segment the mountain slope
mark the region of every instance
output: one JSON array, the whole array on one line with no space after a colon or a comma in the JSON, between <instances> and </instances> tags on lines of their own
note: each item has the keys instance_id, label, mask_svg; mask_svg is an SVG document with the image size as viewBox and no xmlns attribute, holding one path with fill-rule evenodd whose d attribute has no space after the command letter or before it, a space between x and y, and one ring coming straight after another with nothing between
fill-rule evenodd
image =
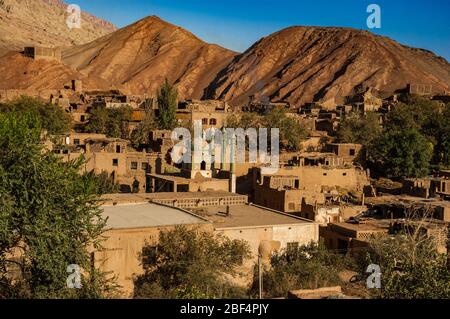
<instances>
[{"instance_id":1,"label":"mountain slope","mask_svg":"<svg viewBox=\"0 0 450 319\"><path fill-rule=\"evenodd\" d=\"M433 84L434 88L440 91L448 91L450 87L450 66L448 62L428 51L406 47L388 38L374 35L370 32L346 28L304 27L291 27L275 33L260 40L221 71L217 78L208 87L205 97L225 99L233 104L246 103L250 95L270 97L274 101L288 101L296 107L312 101L326 101L342 103L346 96L353 94L367 87L372 87L381 91L393 92L405 88L408 83Z\"/></svg>"},{"instance_id":2,"label":"mountain slope","mask_svg":"<svg viewBox=\"0 0 450 319\"><path fill-rule=\"evenodd\" d=\"M9 52L0 58L0 74L2 74L0 81L0 90L26 90L31 93L36 93L47 90L61 90L67 84L75 79L83 81L83 86L88 89L110 89L109 83L94 76L89 78L85 76L61 62L55 61L35 60L24 56L20 53L16 52Z\"/></svg>"},{"instance_id":3,"label":"mountain slope","mask_svg":"<svg viewBox=\"0 0 450 319\"><path fill-rule=\"evenodd\" d=\"M69 29L66 23L67 12L66 12L67 4L60 0L0 0L0 51L13 50L22 50L24 46L40 45L53 47L58 46L69 46L86 43L111 32L117 29L110 23L83 12L82 15L81 29Z\"/></svg>"},{"instance_id":4,"label":"mountain slope","mask_svg":"<svg viewBox=\"0 0 450 319\"><path fill-rule=\"evenodd\" d=\"M141 20L131 25L89 43L66 50L63 55L64 62L88 76L95 75L105 80L129 93L154 95L166 77L172 83L178 84L180 98L199 98L204 94L203 90L216 76L218 72L230 62L236 53L215 45L205 43L186 30L166 22L157 17L153 16Z\"/></svg>"}]
</instances>

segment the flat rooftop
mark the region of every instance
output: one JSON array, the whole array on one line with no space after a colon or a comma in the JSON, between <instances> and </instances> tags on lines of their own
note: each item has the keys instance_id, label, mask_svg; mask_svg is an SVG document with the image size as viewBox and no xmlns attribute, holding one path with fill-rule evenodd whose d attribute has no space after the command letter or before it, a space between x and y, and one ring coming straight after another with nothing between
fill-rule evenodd
<instances>
[{"instance_id":1,"label":"flat rooftop","mask_svg":"<svg viewBox=\"0 0 450 319\"><path fill-rule=\"evenodd\" d=\"M229 228L252 227L259 227L279 225L284 225L307 224L313 222L299 217L298 217L279 212L253 205L234 205L229 207L230 216L226 216L227 208L226 206L211 207L205 207L191 210L196 214L210 220L214 223L215 228Z\"/></svg>"},{"instance_id":2,"label":"flat rooftop","mask_svg":"<svg viewBox=\"0 0 450 319\"><path fill-rule=\"evenodd\" d=\"M354 231L362 231L360 232L369 231L385 231L389 230L390 223L394 221L393 220L385 219L370 219L357 223L346 222L338 223L331 223L332 227L336 227L343 228Z\"/></svg>"},{"instance_id":3,"label":"flat rooftop","mask_svg":"<svg viewBox=\"0 0 450 319\"><path fill-rule=\"evenodd\" d=\"M207 220L179 209L151 203L143 203L139 204L131 204L105 205L100 208L104 209L102 214L104 218L108 218L107 222L106 229L122 229L145 228L176 225L202 224L209 223Z\"/></svg>"},{"instance_id":4,"label":"flat rooftop","mask_svg":"<svg viewBox=\"0 0 450 319\"><path fill-rule=\"evenodd\" d=\"M152 200L163 199L201 199L215 197L240 197L244 196L247 197L247 195L243 195L229 192L219 191L209 191L205 192L180 192L176 193L172 192L146 193L136 194L107 194L102 196L101 199L105 205L111 205L115 203L120 204L145 203L151 202Z\"/></svg>"},{"instance_id":5,"label":"flat rooftop","mask_svg":"<svg viewBox=\"0 0 450 319\"><path fill-rule=\"evenodd\" d=\"M370 205L386 205L401 204L405 205L424 204L435 206L450 207L450 202L438 199L430 198L428 199L420 197L416 197L408 195L384 195L377 197L366 197L366 203Z\"/></svg>"}]
</instances>

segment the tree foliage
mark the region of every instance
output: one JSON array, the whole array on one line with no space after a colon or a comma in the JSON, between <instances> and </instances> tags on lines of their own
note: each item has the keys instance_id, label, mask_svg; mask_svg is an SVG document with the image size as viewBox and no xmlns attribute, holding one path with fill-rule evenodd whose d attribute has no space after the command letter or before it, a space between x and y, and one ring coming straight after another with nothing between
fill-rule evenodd
<instances>
[{"instance_id":1,"label":"tree foliage","mask_svg":"<svg viewBox=\"0 0 450 319\"><path fill-rule=\"evenodd\" d=\"M296 119L289 117L284 109L273 108L269 114L265 116L261 116L256 113L250 112L246 112L240 115L232 114L227 119L227 126L231 128L241 128L245 129L252 128L267 128L270 135L270 131L273 127L279 129L280 139L280 148L287 150L294 151L301 150L301 143L307 138L308 134L306 130Z\"/></svg>"},{"instance_id":2,"label":"tree foliage","mask_svg":"<svg viewBox=\"0 0 450 319\"><path fill-rule=\"evenodd\" d=\"M387 114L382 128L379 126L377 114L370 112L363 116L352 114L345 117L342 121L337 133L337 141L345 143L359 143L364 145L367 153L369 167L379 176L392 178L409 177L421 177L429 173L431 169L450 167L450 105L442 107L439 103L422 97L411 95L400 96L400 102Z\"/></svg>"},{"instance_id":3,"label":"tree foliage","mask_svg":"<svg viewBox=\"0 0 450 319\"><path fill-rule=\"evenodd\" d=\"M292 290L305 289L316 289L322 287L339 285L341 283L339 277L339 272L343 270L350 264L350 260L344 256L327 250L322 242L289 248L273 255L270 261L270 268L265 270L263 275L264 289L264 295L269 298L278 297L287 297L288 292ZM253 292L256 293L258 286L258 280L256 275L253 286Z\"/></svg>"},{"instance_id":4,"label":"tree foliage","mask_svg":"<svg viewBox=\"0 0 450 319\"><path fill-rule=\"evenodd\" d=\"M375 174L382 176L386 176L390 178L407 177L421 177L426 176L429 172L430 163L433 153L433 146L431 142L419 132L415 129L406 129L402 130L389 130L383 133L379 138L375 139L368 148L369 151L367 161Z\"/></svg>"},{"instance_id":5,"label":"tree foliage","mask_svg":"<svg viewBox=\"0 0 450 319\"><path fill-rule=\"evenodd\" d=\"M61 162L53 153L44 151L40 142L41 130L40 121L35 112L28 114L0 114L0 295L5 298L98 298L106 295L110 286L101 273L91 265L87 248L99 246L99 238L105 224L98 206L95 183L92 179L82 178L78 173L82 164L81 160L65 163ZM72 264L79 265L84 271L82 275L82 289L67 289L67 279L69 275L66 268Z\"/></svg>"},{"instance_id":6,"label":"tree foliage","mask_svg":"<svg viewBox=\"0 0 450 319\"><path fill-rule=\"evenodd\" d=\"M283 109L274 108L264 119L263 123L264 127L269 129L274 128L280 128L280 138L281 148L292 151L297 151L301 150L301 142L305 140L307 136L307 132L305 128L295 119L287 116L286 111Z\"/></svg>"},{"instance_id":7,"label":"tree foliage","mask_svg":"<svg viewBox=\"0 0 450 319\"><path fill-rule=\"evenodd\" d=\"M43 129L45 129L49 134L56 135L67 133L70 129L71 121L71 116L60 107L53 104L43 102L41 99L24 96L22 96L11 102L5 103L0 103L0 113L13 113L20 117L23 114L33 113L40 122Z\"/></svg>"},{"instance_id":8,"label":"tree foliage","mask_svg":"<svg viewBox=\"0 0 450 319\"><path fill-rule=\"evenodd\" d=\"M178 226L174 230L161 232L158 244L154 247L149 244L142 255L145 273L135 279L135 297L140 298L227 298L240 296L244 293L242 288L237 287L230 283L230 276L238 274L237 267L246 259L250 257L248 244L241 240L232 240L224 236Z\"/></svg>"},{"instance_id":9,"label":"tree foliage","mask_svg":"<svg viewBox=\"0 0 450 319\"><path fill-rule=\"evenodd\" d=\"M119 185L115 183L113 177L105 171L103 171L99 174L94 174L96 172L92 171L86 173L81 176L86 182L93 181L95 189L94 192L99 195L117 193L119 192Z\"/></svg>"},{"instance_id":10,"label":"tree foliage","mask_svg":"<svg viewBox=\"0 0 450 319\"><path fill-rule=\"evenodd\" d=\"M340 123L339 128L337 132L337 142L344 143L358 143L364 145L368 145L381 134L382 130L379 120L379 115L373 112L369 112L364 115L360 115L356 113L352 113L344 117Z\"/></svg>"},{"instance_id":11,"label":"tree foliage","mask_svg":"<svg viewBox=\"0 0 450 319\"><path fill-rule=\"evenodd\" d=\"M380 266L381 274L381 290L374 291L374 298L399 299L425 299L450 298L450 272L447 266L445 254L439 254L436 249L436 243L432 237L427 237L416 224L416 231L406 230L401 234L394 237L384 237L372 240L371 245L372 249L367 253L366 260L366 264L376 264Z\"/></svg>"},{"instance_id":12,"label":"tree foliage","mask_svg":"<svg viewBox=\"0 0 450 319\"><path fill-rule=\"evenodd\" d=\"M132 112L132 108L129 106L123 106L125 107L113 108L109 109L103 108L96 108L91 111L91 116L88 123L85 127L85 131L91 133L105 134L109 137L118 138L129 139L130 135L129 127L129 123L131 119Z\"/></svg>"},{"instance_id":13,"label":"tree foliage","mask_svg":"<svg viewBox=\"0 0 450 319\"><path fill-rule=\"evenodd\" d=\"M450 116L450 105L443 107L438 103L422 97L411 95L406 95L401 98L402 103L399 103L392 111L387 114L385 124L385 131L416 130L432 143L433 147L433 155L430 159L430 164L438 167L442 166L445 167L450 165Z\"/></svg>"},{"instance_id":14,"label":"tree foliage","mask_svg":"<svg viewBox=\"0 0 450 319\"><path fill-rule=\"evenodd\" d=\"M176 113L178 105L178 92L176 87L169 84L167 78L164 83L160 89L158 93L157 99L159 112L158 121L160 129L169 130L173 130L177 125Z\"/></svg>"},{"instance_id":15,"label":"tree foliage","mask_svg":"<svg viewBox=\"0 0 450 319\"><path fill-rule=\"evenodd\" d=\"M158 124L156 123L154 118L153 115L148 112L145 116L143 122L142 120L136 128L131 134L131 139L132 145L135 149L139 149L149 144L150 140L149 141L151 131L157 128Z\"/></svg>"}]
</instances>

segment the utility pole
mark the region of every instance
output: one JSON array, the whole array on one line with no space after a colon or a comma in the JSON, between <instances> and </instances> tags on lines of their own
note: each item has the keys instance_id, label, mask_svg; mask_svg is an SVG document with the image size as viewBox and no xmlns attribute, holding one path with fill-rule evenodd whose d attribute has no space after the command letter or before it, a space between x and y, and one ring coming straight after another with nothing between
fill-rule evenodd
<instances>
[{"instance_id":1,"label":"utility pole","mask_svg":"<svg viewBox=\"0 0 450 319\"><path fill-rule=\"evenodd\" d=\"M263 296L263 275L262 270L263 272L262 265L262 256L260 255L258 255L258 267L259 285L259 299L263 299L262 294Z\"/></svg>"}]
</instances>

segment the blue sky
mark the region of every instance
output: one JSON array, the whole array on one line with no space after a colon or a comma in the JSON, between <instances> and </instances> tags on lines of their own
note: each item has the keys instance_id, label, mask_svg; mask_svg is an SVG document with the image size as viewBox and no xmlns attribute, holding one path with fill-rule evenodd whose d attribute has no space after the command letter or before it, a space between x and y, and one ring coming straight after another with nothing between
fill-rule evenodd
<instances>
[{"instance_id":1,"label":"blue sky","mask_svg":"<svg viewBox=\"0 0 450 319\"><path fill-rule=\"evenodd\" d=\"M338 26L368 29L366 22L369 13L365 12L370 3L380 4L382 29L371 29L375 33L388 36L406 45L428 49L450 61L450 0L444 0L303 0L208 0L67 0L80 5L82 9L107 20L119 27L123 27L149 15L156 15L167 21L185 28L207 42L214 43L236 51L242 52L262 37L286 27L294 25Z\"/></svg>"}]
</instances>

